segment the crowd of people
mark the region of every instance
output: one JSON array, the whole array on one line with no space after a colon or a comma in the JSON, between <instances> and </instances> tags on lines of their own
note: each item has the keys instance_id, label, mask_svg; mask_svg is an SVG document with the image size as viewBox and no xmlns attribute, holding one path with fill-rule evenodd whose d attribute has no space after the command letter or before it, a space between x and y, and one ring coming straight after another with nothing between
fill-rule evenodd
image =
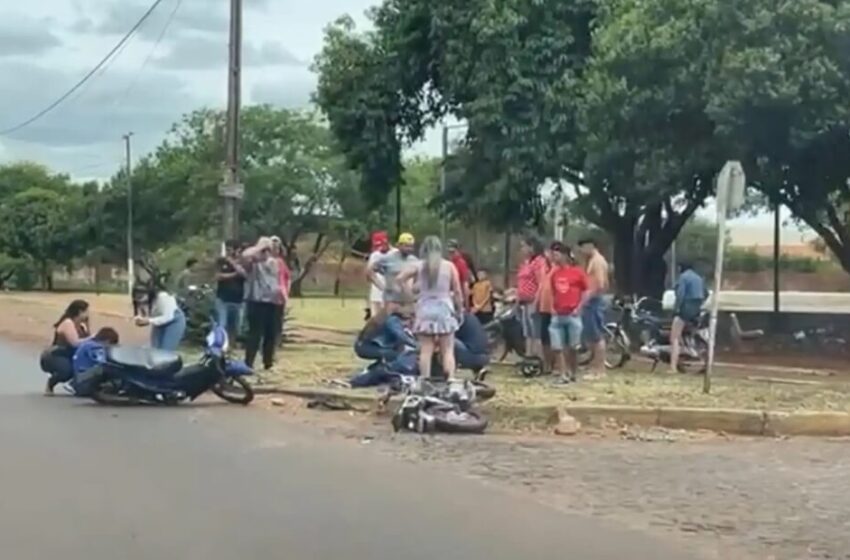
<instances>
[{"instance_id":1,"label":"crowd of people","mask_svg":"<svg viewBox=\"0 0 850 560\"><path fill-rule=\"evenodd\" d=\"M355 354L373 363L348 382L357 388L385 383L397 373L417 374L426 377L454 377L458 369L471 369L479 379L485 377L490 357L489 341L484 326L494 319L496 301L510 293L519 306L526 358L538 358L546 371L556 374L556 383L566 384L578 381L577 351L585 345L593 352L589 371L583 378L596 378L605 374L605 295L609 288L609 264L592 239L579 240L576 255L568 245L556 241L546 246L540 238L529 234L521 243L522 260L516 273L514 285L504 292L496 291L485 269L477 268L458 242L450 239L444 248L439 237L426 237L417 250L413 234L402 233L393 247L386 232L374 232L366 273L369 282L368 319L354 343ZM262 237L252 246L227 241L224 255L216 261L215 318L233 340L242 333L245 321L245 362L252 369L259 352L265 370L273 366L282 331L291 282L285 247L279 237ZM93 335L89 332L88 302L76 299L54 325L54 340L48 359L51 373L46 390L51 393L57 384L71 380L74 374L105 359L105 348L118 342L118 333L108 326ZM186 317L178 302L180 292L187 290L197 259L189 259L171 288L157 278L139 285L134 292L134 324L150 327L150 347L176 352L186 331ZM705 282L686 264L676 289L676 311L671 334L672 352L671 367L675 371L682 329L698 315L705 297Z\"/></svg>"},{"instance_id":2,"label":"crowd of people","mask_svg":"<svg viewBox=\"0 0 850 560\"><path fill-rule=\"evenodd\" d=\"M358 337L354 348L361 359L376 360L375 366L350 380L354 386L372 385L387 379L389 374L380 364L390 364L389 369L402 372L416 370L419 375L430 376L436 364L440 374L451 378L459 367L481 372L489 362L489 347L484 325L492 321L498 296L486 270L477 269L455 240L447 241L445 254L440 238L430 236L422 242L417 256L414 252L415 239L409 233L401 234L395 247L391 247L386 232L375 232L372 237L372 251L368 259L367 276L370 283L369 306L370 319ZM546 247L538 237L528 236L522 240L522 258L512 290L520 307L523 332L527 344L526 356L538 358L558 375L559 384L577 381L577 349L587 343L593 352L590 376L604 375L605 339L604 335L605 305L603 296L608 289L608 264L592 239L581 240L578 246L584 261L582 267L569 247L558 241Z\"/></svg>"}]
</instances>

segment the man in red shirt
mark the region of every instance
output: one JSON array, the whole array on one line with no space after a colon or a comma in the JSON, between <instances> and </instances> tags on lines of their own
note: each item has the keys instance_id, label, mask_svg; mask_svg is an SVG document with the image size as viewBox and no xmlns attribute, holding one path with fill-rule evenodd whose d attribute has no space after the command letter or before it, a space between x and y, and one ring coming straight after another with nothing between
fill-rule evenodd
<instances>
[{"instance_id":1,"label":"man in red shirt","mask_svg":"<svg viewBox=\"0 0 850 560\"><path fill-rule=\"evenodd\" d=\"M556 354L556 366L560 374L559 383L566 384L577 381L577 351L581 345L582 326L581 307L589 286L587 277L584 271L574 264L570 248L559 242L554 242L550 248L554 266L547 277L552 289L552 315L549 331L552 351Z\"/></svg>"},{"instance_id":2,"label":"man in red shirt","mask_svg":"<svg viewBox=\"0 0 850 560\"><path fill-rule=\"evenodd\" d=\"M456 240L449 240L447 244L448 253L451 261L457 270L460 283L463 294L463 299L465 306L469 307L469 291L472 278L471 272L465 256L461 252L459 244Z\"/></svg>"}]
</instances>

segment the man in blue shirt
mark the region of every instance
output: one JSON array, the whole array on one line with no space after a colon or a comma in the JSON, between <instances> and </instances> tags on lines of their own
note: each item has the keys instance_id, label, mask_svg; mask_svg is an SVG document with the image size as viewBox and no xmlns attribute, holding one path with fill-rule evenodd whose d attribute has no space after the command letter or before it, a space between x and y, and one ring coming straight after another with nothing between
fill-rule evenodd
<instances>
[{"instance_id":1,"label":"man in blue shirt","mask_svg":"<svg viewBox=\"0 0 850 560\"><path fill-rule=\"evenodd\" d=\"M99 330L95 336L84 340L78 346L74 354L72 361L74 374L82 373L96 366L106 362L106 351L109 346L116 345L119 341L119 335L115 330L109 327L104 327Z\"/></svg>"},{"instance_id":2,"label":"man in blue shirt","mask_svg":"<svg viewBox=\"0 0 850 560\"><path fill-rule=\"evenodd\" d=\"M672 373L678 373L678 364L682 334L687 325L696 323L699 317L707 294L703 278L695 271L690 263L682 262L680 266L680 274L675 289L674 319L671 328L670 336L671 346L671 354L670 367Z\"/></svg>"}]
</instances>

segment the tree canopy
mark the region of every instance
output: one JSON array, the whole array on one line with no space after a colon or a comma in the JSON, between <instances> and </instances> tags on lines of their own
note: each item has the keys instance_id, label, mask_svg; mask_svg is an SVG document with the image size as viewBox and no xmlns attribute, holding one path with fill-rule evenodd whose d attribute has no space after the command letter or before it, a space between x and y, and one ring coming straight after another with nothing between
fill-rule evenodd
<instances>
[{"instance_id":1,"label":"tree canopy","mask_svg":"<svg viewBox=\"0 0 850 560\"><path fill-rule=\"evenodd\" d=\"M542 220L541 186L554 185L571 199L571 213L606 230L614 241L617 282L622 291L646 292L653 281L647 271L659 263L686 222L713 192L714 177L727 159L741 159L753 186L788 205L797 216L815 229L850 271L846 206L848 147L847 107L850 52L847 34L850 3L845 0L803 0L794 2L713 0L577 0L430 2L423 0L384 0L371 14L373 31L360 33L347 18L327 28L325 46L315 63L320 76L317 98L350 165L363 173L361 189L371 204L379 204L403 177L400 150L448 115L469 125L460 150L445 163L451 179L445 197L439 201L452 214L516 228Z\"/></svg>"}]
</instances>

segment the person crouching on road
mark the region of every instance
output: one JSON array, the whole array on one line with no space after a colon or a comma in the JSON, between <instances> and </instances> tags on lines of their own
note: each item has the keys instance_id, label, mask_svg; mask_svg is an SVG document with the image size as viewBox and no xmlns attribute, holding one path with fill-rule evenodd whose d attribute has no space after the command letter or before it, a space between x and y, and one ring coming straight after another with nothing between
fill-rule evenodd
<instances>
[{"instance_id":1,"label":"person crouching on road","mask_svg":"<svg viewBox=\"0 0 850 560\"><path fill-rule=\"evenodd\" d=\"M549 327L552 350L556 353L556 364L560 377L558 382L566 384L577 380L577 350L581 347L582 327L581 308L588 292L588 280L583 270L574 264L570 248L558 241L551 245L551 252L554 266L549 274L548 281L552 290L552 307L553 313Z\"/></svg>"},{"instance_id":2,"label":"person crouching on road","mask_svg":"<svg viewBox=\"0 0 850 560\"><path fill-rule=\"evenodd\" d=\"M150 343L152 348L173 352L177 351L186 331L186 318L183 311L179 307L175 296L160 286L153 284L149 287L148 300L151 304L149 317L135 317L135 325L142 327L150 325L151 329Z\"/></svg>"},{"instance_id":3,"label":"person crouching on road","mask_svg":"<svg viewBox=\"0 0 850 560\"><path fill-rule=\"evenodd\" d=\"M41 368L50 375L45 388L45 395L52 395L57 384L70 381L73 377L72 359L76 349L85 338L89 336L89 303L84 300L74 300L68 306L63 314L54 325L54 334L51 347L44 352L41 357Z\"/></svg>"}]
</instances>

